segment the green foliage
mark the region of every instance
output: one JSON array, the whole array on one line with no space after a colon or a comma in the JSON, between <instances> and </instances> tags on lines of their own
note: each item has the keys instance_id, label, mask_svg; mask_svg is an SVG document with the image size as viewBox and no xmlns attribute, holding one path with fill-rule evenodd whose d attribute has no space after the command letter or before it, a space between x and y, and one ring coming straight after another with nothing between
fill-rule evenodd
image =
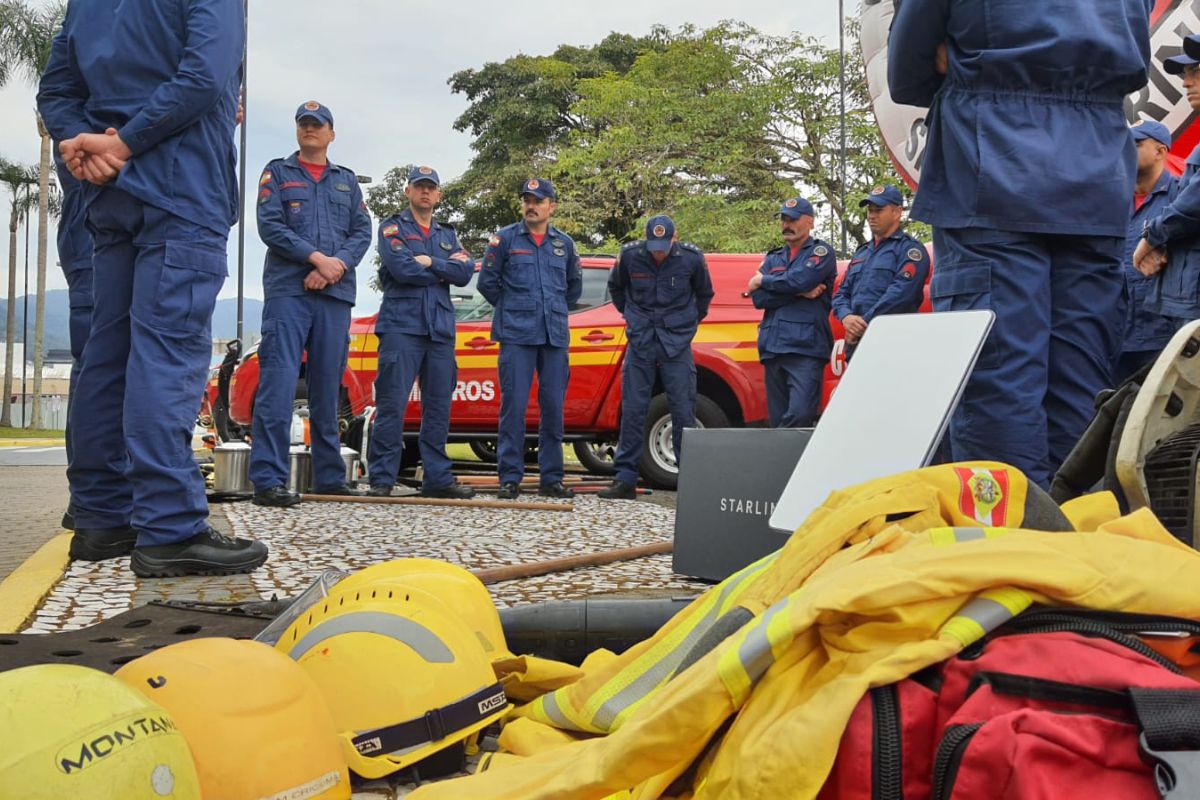
<instances>
[{"instance_id":1,"label":"green foliage","mask_svg":"<svg viewBox=\"0 0 1200 800\"><path fill-rule=\"evenodd\" d=\"M742 23L726 22L706 30L687 25L673 32L659 26L642 39L615 32L593 47L561 47L548 57L521 55L453 75L448 84L469 101L455 128L473 135L474 158L464 175L444 186L445 200L439 215L455 222L465 246L478 254L492 231L519 219L518 187L532 174L552 178L560 194L555 223L589 252L614 252L621 244L641 237L646 219L657 213L672 214L682 238L710 251L762 252L780 244L776 213L782 201L799 193L817 207L815 234L840 247L843 219L850 250L866 240L865 213L857 203L875 184L900 181L885 151L871 110L855 22L847 25L846 80L846 186L841 181L841 76L838 51L802 34L768 35ZM403 174L392 175L373 191L371 205L402 198Z\"/></svg>"}]
</instances>

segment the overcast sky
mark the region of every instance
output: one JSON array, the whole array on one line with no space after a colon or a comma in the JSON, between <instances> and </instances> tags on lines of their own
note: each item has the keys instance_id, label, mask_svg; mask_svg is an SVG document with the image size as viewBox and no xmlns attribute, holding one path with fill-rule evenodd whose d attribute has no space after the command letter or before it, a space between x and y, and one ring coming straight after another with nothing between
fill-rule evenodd
<instances>
[{"instance_id":1,"label":"overcast sky","mask_svg":"<svg viewBox=\"0 0 1200 800\"><path fill-rule=\"evenodd\" d=\"M730 4L727 0L609 0L603 3L568 0L527 13L521 6L505 7L478 0L397 4L383 0L349 0L331 4L309 0L257 5L251 0L249 45L248 208L252 217L257 176L268 161L295 150L293 113L298 104L313 98L328 105L334 113L338 137L329 154L332 160L378 181L392 166L412 162L432 165L445 181L463 173L470 159L469 136L452 130L452 123L465 108L465 97L451 94L446 81L454 72L518 54L546 55L562 44L592 45L612 31L641 35L658 23L673 29L688 22L705 28L731 16L772 34L797 31L820 37L833 46L837 40L837 3L832 0L805 0L799 3ZM34 121L35 90L17 80L0 92L0 156L32 165L37 163L39 142ZM252 220L246 231L246 296L262 298L261 269L264 253ZM360 277L356 315L371 313L378 307L378 296L366 286L370 254ZM230 275L221 297L236 297L237 227L230 235ZM57 261L51 229L46 287L66 288ZM1 295L7 287L7 238L0 241ZM36 215L30 258L30 294L35 290ZM18 295L22 294L24 248L22 232L18 266ZM7 196L0 201L0 219L8 221ZM857 13L857 2L846 2L847 13Z\"/></svg>"}]
</instances>

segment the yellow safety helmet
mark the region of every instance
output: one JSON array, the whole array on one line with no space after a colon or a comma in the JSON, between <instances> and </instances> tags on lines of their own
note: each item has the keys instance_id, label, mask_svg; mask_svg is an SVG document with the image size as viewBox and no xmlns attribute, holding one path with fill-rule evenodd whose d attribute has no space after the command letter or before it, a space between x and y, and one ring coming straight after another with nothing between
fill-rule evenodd
<instances>
[{"instance_id":1,"label":"yellow safety helmet","mask_svg":"<svg viewBox=\"0 0 1200 800\"><path fill-rule=\"evenodd\" d=\"M422 558L404 558L370 566L347 577L336 584L336 591L356 589L362 586L392 583L421 589L437 598L454 614L458 616L474 630L490 660L512 657L507 647L498 611L486 586L472 573L460 566L444 561Z\"/></svg>"},{"instance_id":2,"label":"yellow safety helmet","mask_svg":"<svg viewBox=\"0 0 1200 800\"><path fill-rule=\"evenodd\" d=\"M303 798L307 800L345 800L351 796L349 774L332 715L321 692L302 668L266 644L222 638L201 638L179 642L139 658L123 666L115 675L169 711L191 748L204 797L255 800L262 798Z\"/></svg>"},{"instance_id":3,"label":"yellow safety helmet","mask_svg":"<svg viewBox=\"0 0 1200 800\"><path fill-rule=\"evenodd\" d=\"M200 786L188 745L169 713L109 674L81 666L49 663L0 673L0 797L24 800L60 800L65 797L92 800L201 800Z\"/></svg>"},{"instance_id":4,"label":"yellow safety helmet","mask_svg":"<svg viewBox=\"0 0 1200 800\"><path fill-rule=\"evenodd\" d=\"M332 711L351 770L368 779L384 777L462 741L500 718L508 709L507 698L475 633L434 597L417 588L384 583L335 590L289 627L275 646L298 662L320 687Z\"/></svg>"}]
</instances>

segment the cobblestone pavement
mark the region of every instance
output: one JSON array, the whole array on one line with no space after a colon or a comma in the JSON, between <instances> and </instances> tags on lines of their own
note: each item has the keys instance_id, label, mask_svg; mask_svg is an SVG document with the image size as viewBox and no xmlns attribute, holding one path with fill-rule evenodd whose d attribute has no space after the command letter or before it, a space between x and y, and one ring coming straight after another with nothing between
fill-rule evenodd
<instances>
[{"instance_id":1,"label":"cobblestone pavement","mask_svg":"<svg viewBox=\"0 0 1200 800\"><path fill-rule=\"evenodd\" d=\"M69 496L64 468L60 466L0 466L0 581L13 571L40 547L63 530L60 525L62 515L67 507Z\"/></svg>"},{"instance_id":2,"label":"cobblestone pavement","mask_svg":"<svg viewBox=\"0 0 1200 800\"><path fill-rule=\"evenodd\" d=\"M85 627L152 600L189 599L240 602L296 595L326 569L352 571L383 561L412 556L442 559L473 569L519 564L670 540L673 534L674 509L642 501L603 501L593 496L576 497L574 512L325 503L307 502L291 509L262 508L245 502L214 507L214 520L223 508L232 534L262 538L272 550L267 564L249 576L139 580L129 571L127 558L95 563L73 563L32 620L28 632L50 632ZM705 585L673 574L670 555L654 557L496 584L489 588L498 607L554 599L576 599L598 594L625 594L651 590L698 593Z\"/></svg>"},{"instance_id":3,"label":"cobblestone pavement","mask_svg":"<svg viewBox=\"0 0 1200 800\"><path fill-rule=\"evenodd\" d=\"M346 504L307 502L293 509L262 508L246 502L212 505L212 523L226 533L261 537L271 549L271 560L253 575L150 580L142 581L130 572L127 558L92 564L74 562L42 605L24 633L46 633L81 628L154 600L250 601L297 594L325 569L355 570L378 562L409 556L440 558L473 569L526 563L672 539L675 493L657 492L638 501L603 501L587 494L574 499L574 512ZM655 557L496 584L489 588L498 607L552 599L576 599L601 594L662 593L697 594L707 586L672 573L670 556ZM58 523L67 495L62 468L0 468L6 502L0 505L0 560L12 552L10 569L59 530ZM354 800L396 800L417 788L406 771L386 781L355 782Z\"/></svg>"}]
</instances>

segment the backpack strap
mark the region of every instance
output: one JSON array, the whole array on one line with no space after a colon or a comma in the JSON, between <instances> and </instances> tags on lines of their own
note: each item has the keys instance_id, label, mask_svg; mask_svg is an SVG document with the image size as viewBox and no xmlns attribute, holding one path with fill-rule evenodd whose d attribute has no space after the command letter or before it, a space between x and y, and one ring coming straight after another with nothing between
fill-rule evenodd
<instances>
[{"instance_id":1,"label":"backpack strap","mask_svg":"<svg viewBox=\"0 0 1200 800\"><path fill-rule=\"evenodd\" d=\"M1200 690L1163 690L1131 688L1129 692L1141 730L1140 741L1142 757L1153 769L1158 790L1163 800L1180 800L1200 796Z\"/></svg>"}]
</instances>

